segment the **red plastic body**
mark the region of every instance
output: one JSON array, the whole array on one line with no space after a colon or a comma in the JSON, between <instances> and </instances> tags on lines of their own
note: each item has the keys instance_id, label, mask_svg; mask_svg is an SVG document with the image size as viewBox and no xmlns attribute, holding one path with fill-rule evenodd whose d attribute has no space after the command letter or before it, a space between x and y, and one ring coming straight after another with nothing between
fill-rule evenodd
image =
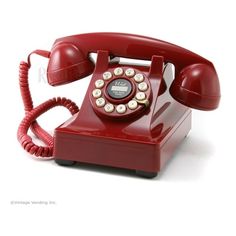
<instances>
[{"instance_id":1,"label":"red plastic body","mask_svg":"<svg viewBox=\"0 0 236 236\"><path fill-rule=\"evenodd\" d=\"M220 87L217 74L212 63L206 59L190 51L176 45L152 38L137 35L117 33L90 33L61 38L56 40L51 51L36 50L33 53L49 58L47 73L49 84L55 86L65 84L85 77L93 73L93 75L80 111L73 101L63 98L57 98L51 99L34 108L28 84L28 71L30 67L30 55L27 63L23 61L20 65L19 78L21 91L26 114L18 129L18 139L24 149L36 156L49 157L53 155L58 164L71 164L75 161L131 169L144 172L140 174L151 176L160 171L180 143L190 130L191 124L191 111L189 107L202 110L212 110L217 108L220 100ZM42 114L55 106L64 106L70 111L73 117L57 128L53 137L49 134L37 123L36 119ZM138 98L137 93L144 90L140 87L140 82L128 74L124 73L117 79L114 69L121 66L125 72L129 67L126 65L119 64L119 60L108 60L120 57L147 60L151 60L151 67L130 65L136 72L143 75L146 88L144 98ZM118 101L116 97L110 97L108 88L121 81L128 84L127 89L133 89ZM97 86L95 82L99 79L106 85L99 92L105 102L102 106L98 106L97 99L93 93ZM46 147L36 145L27 133L30 127L36 136L45 143ZM98 53L96 65L90 57L90 53ZM105 71L112 74L110 82L102 76ZM104 104L108 105L112 104L115 110L110 111L105 110ZM126 108L124 113L117 110L118 104ZM135 108L129 107L129 102L134 100L137 104ZM174 77L168 63L172 63L175 68ZM162 65L166 65L165 70Z\"/></svg>"},{"instance_id":2,"label":"red plastic body","mask_svg":"<svg viewBox=\"0 0 236 236\"><path fill-rule=\"evenodd\" d=\"M105 52L99 52L96 67L81 108L79 113L75 115L55 130L54 143L54 156L56 160L69 160L130 169L148 172L159 172L164 165L171 156L178 145L189 132L191 125L191 110L187 107L182 105L173 99L170 95L168 87L165 90L160 96L159 92L161 89L163 77L162 73L163 69L163 59L160 57L153 57L150 69L143 66L131 66L141 71L146 75L150 82L152 93L152 98L150 106L144 110L140 111L140 115L132 119L109 119L105 116L97 115L96 110L91 106L90 95L94 88L94 84L97 79L101 78L101 73L110 69L113 69L122 65L114 64L108 64L108 58L104 57ZM169 87L172 78L171 73L171 69L167 66L165 69L165 85Z\"/></svg>"}]
</instances>

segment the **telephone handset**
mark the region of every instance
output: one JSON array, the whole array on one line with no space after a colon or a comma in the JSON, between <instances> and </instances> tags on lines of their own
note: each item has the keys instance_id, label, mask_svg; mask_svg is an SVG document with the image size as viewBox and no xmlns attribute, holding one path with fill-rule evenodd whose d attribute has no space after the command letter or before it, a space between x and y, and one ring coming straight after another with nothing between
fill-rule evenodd
<instances>
[{"instance_id":1,"label":"telephone handset","mask_svg":"<svg viewBox=\"0 0 236 236\"><path fill-rule=\"evenodd\" d=\"M47 73L48 83L53 86L69 83L83 78L93 73L92 78L83 102L80 111L74 102L64 98L54 98L34 108L29 90L28 79L28 71L30 67L30 55L27 62L22 62L20 66L20 86L26 114L18 129L18 139L25 149L36 156L48 157L52 156L59 165L70 165L80 162L111 166L135 170L140 175L147 177L154 177L162 168L183 138L188 134L191 124L191 111L189 107L202 110L212 110L218 107L220 96L220 87L217 74L212 63L204 58L192 52L178 46L159 40L142 36L119 33L89 33L61 38L56 40L50 52L39 50L32 52L49 58ZM73 117L57 128L53 138L36 122L37 117L49 109L59 105L64 106L69 109ZM152 61L150 67L124 64L119 61L120 57ZM45 147L37 146L27 133L29 128L45 143ZM96 65L90 56L91 53L97 53ZM173 63L175 70L175 79L173 75L169 63Z\"/></svg>"}]
</instances>

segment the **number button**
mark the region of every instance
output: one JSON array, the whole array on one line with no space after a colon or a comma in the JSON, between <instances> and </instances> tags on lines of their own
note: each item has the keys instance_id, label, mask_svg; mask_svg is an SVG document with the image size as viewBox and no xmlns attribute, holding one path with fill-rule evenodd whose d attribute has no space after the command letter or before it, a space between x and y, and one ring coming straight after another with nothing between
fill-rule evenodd
<instances>
[{"instance_id":1,"label":"number button","mask_svg":"<svg viewBox=\"0 0 236 236\"><path fill-rule=\"evenodd\" d=\"M133 100L129 101L128 105L129 109L133 110L137 108L138 106L138 105L137 101Z\"/></svg>"},{"instance_id":2,"label":"number button","mask_svg":"<svg viewBox=\"0 0 236 236\"><path fill-rule=\"evenodd\" d=\"M114 105L109 103L110 104L106 104L104 108L104 110L108 113L110 113L114 111Z\"/></svg>"},{"instance_id":3,"label":"number button","mask_svg":"<svg viewBox=\"0 0 236 236\"><path fill-rule=\"evenodd\" d=\"M143 92L138 92L135 97L137 100L144 100L146 97L145 93Z\"/></svg>"},{"instance_id":4,"label":"number button","mask_svg":"<svg viewBox=\"0 0 236 236\"><path fill-rule=\"evenodd\" d=\"M125 113L126 109L126 106L124 104L120 104L116 107L116 111L121 114L124 113Z\"/></svg>"},{"instance_id":5,"label":"number button","mask_svg":"<svg viewBox=\"0 0 236 236\"><path fill-rule=\"evenodd\" d=\"M134 69L130 68L128 68L125 72L126 76L131 77L133 77L135 73Z\"/></svg>"},{"instance_id":6,"label":"number button","mask_svg":"<svg viewBox=\"0 0 236 236\"><path fill-rule=\"evenodd\" d=\"M100 89L94 89L92 93L93 97L95 98L99 98L101 96L102 92Z\"/></svg>"},{"instance_id":7,"label":"number button","mask_svg":"<svg viewBox=\"0 0 236 236\"><path fill-rule=\"evenodd\" d=\"M105 104L105 99L103 98L100 98L96 99L96 105L99 107L103 107Z\"/></svg>"},{"instance_id":8,"label":"number button","mask_svg":"<svg viewBox=\"0 0 236 236\"><path fill-rule=\"evenodd\" d=\"M111 72L108 71L103 73L103 78L104 80L108 80L112 78L112 76Z\"/></svg>"},{"instance_id":9,"label":"number button","mask_svg":"<svg viewBox=\"0 0 236 236\"><path fill-rule=\"evenodd\" d=\"M103 80L99 79L100 80L96 80L95 83L96 88L102 88L104 86L105 82Z\"/></svg>"},{"instance_id":10,"label":"number button","mask_svg":"<svg viewBox=\"0 0 236 236\"><path fill-rule=\"evenodd\" d=\"M139 85L138 83L138 89L141 91L145 91L149 88L148 87L147 83L143 82L142 81Z\"/></svg>"},{"instance_id":11,"label":"number button","mask_svg":"<svg viewBox=\"0 0 236 236\"><path fill-rule=\"evenodd\" d=\"M117 76L119 76L123 74L123 69L121 68L117 68L114 70L114 74Z\"/></svg>"},{"instance_id":12,"label":"number button","mask_svg":"<svg viewBox=\"0 0 236 236\"><path fill-rule=\"evenodd\" d=\"M138 83L142 82L144 80L144 76L141 74L139 73L134 76L134 80Z\"/></svg>"}]
</instances>

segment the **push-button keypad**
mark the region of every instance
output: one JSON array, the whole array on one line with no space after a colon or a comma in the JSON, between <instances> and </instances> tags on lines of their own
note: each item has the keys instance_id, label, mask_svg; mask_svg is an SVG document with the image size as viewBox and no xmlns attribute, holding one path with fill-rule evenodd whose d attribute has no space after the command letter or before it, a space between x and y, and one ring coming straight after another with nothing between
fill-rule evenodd
<instances>
[{"instance_id":1,"label":"push-button keypad","mask_svg":"<svg viewBox=\"0 0 236 236\"><path fill-rule=\"evenodd\" d=\"M151 93L149 81L147 79L144 74L137 70L132 68L122 67L118 67L104 72L101 77L96 80L94 84L94 89L92 90L91 97L92 101L95 105L95 109L100 113L105 114L109 116L119 117L130 114L134 113L142 109L143 106L149 106L149 98Z\"/></svg>"}]
</instances>

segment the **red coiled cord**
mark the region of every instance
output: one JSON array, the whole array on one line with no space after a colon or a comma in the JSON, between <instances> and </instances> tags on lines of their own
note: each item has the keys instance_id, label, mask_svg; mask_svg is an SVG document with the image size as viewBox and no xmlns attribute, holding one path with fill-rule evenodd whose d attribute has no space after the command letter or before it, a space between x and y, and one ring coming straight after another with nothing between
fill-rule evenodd
<instances>
[{"instance_id":1,"label":"red coiled cord","mask_svg":"<svg viewBox=\"0 0 236 236\"><path fill-rule=\"evenodd\" d=\"M18 140L23 148L29 153L38 157L52 157L53 153L53 137L48 133L37 123L36 119L41 115L46 112L50 109L57 106L63 106L67 108L70 112L73 115L79 111L78 107L75 103L68 99L59 97L47 100L47 101L34 108L33 107L33 103L29 87L28 78L28 73L30 66L30 55L33 53L49 58L50 52L45 51L41 50L36 50L29 55L28 59L28 63L24 62L20 62L19 73L19 81L21 94L25 110L25 117L21 122L18 129L17 136ZM46 146L38 146L33 142L31 137L27 133L30 127L32 131L41 141L43 141Z\"/></svg>"}]
</instances>

